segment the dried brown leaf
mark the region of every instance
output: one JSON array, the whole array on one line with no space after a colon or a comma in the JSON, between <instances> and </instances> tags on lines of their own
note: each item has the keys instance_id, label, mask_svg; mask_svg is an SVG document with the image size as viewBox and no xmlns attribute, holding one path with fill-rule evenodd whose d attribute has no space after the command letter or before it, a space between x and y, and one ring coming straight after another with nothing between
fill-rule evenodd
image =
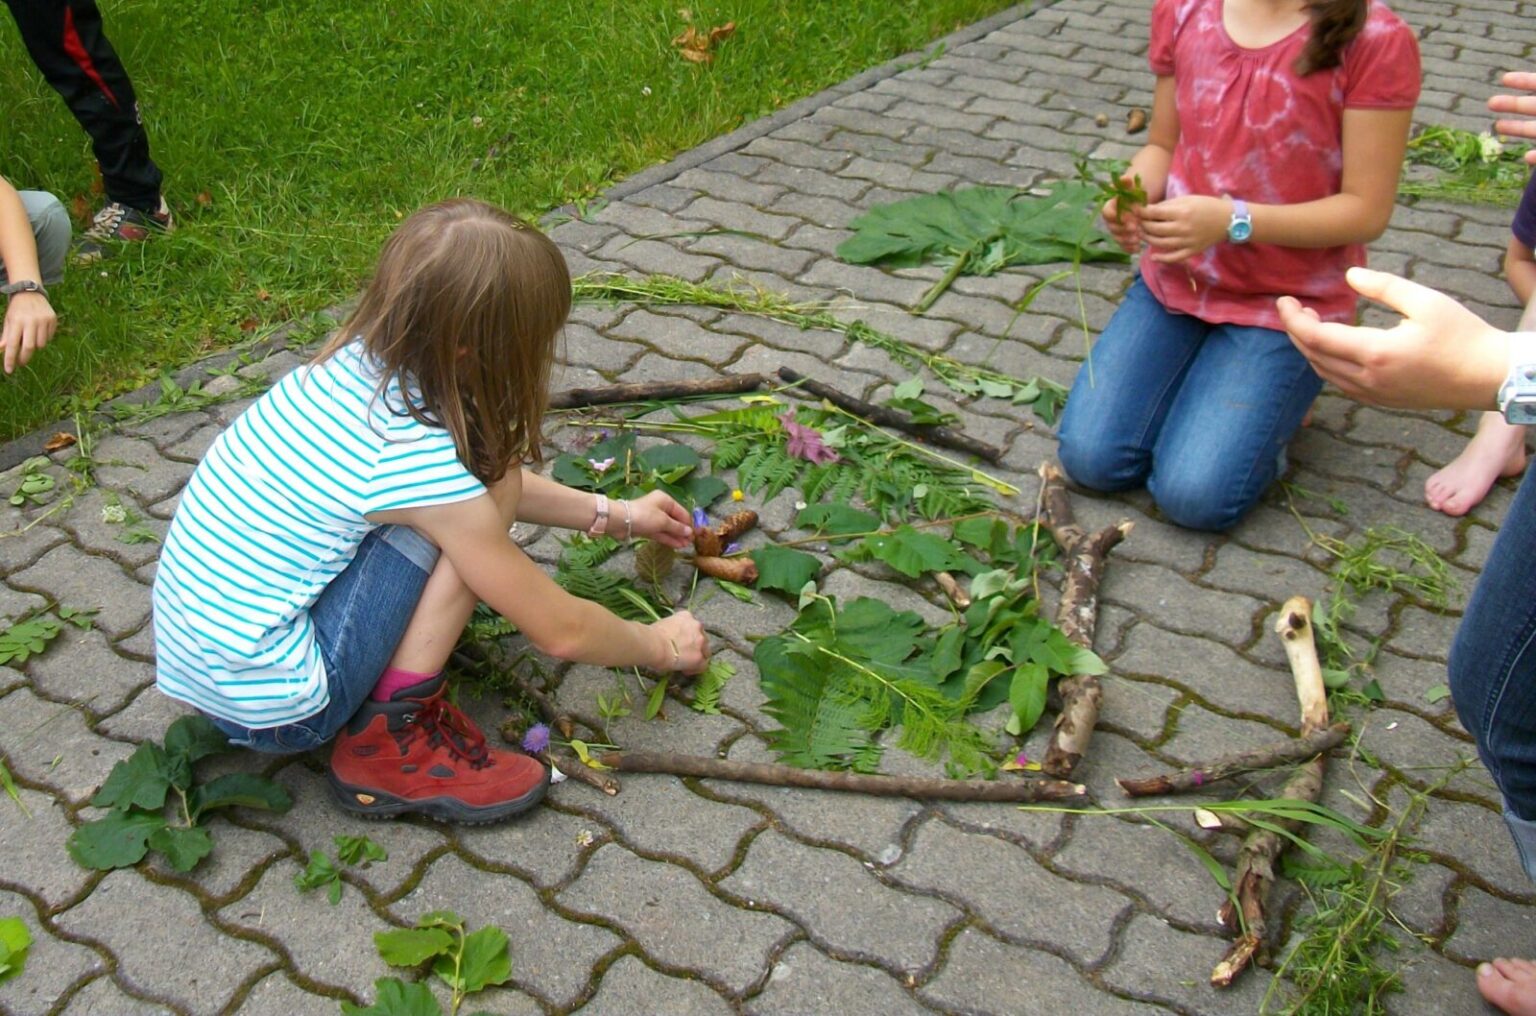
<instances>
[{"instance_id":1,"label":"dried brown leaf","mask_svg":"<svg viewBox=\"0 0 1536 1016\"><path fill-rule=\"evenodd\" d=\"M51 453L73 446L78 442L77 434L66 432L56 432L44 445L44 452Z\"/></svg>"}]
</instances>

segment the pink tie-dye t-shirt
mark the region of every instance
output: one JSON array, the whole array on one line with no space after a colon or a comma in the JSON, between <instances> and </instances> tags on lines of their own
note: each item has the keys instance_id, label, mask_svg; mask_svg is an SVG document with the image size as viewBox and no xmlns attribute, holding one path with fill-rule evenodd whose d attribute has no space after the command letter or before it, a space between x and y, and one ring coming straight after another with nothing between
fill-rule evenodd
<instances>
[{"instance_id":1,"label":"pink tie-dye t-shirt","mask_svg":"<svg viewBox=\"0 0 1536 1016\"><path fill-rule=\"evenodd\" d=\"M1293 68L1311 33L1309 24L1270 46L1246 50L1232 41L1223 23L1223 0L1157 0L1153 11L1149 63L1158 76L1174 76L1180 135L1173 154L1165 197L1191 194L1242 198L1250 204L1289 205L1338 194L1342 175L1342 119L1344 109L1406 109L1414 107L1420 89L1420 59L1415 34L1383 4L1372 0L1366 26L1343 51L1341 66L1299 77ZM1366 263L1363 245L1310 249L1223 242L1182 263L1165 265L1143 258L1140 270L1147 285L1165 307L1211 322L1281 328L1274 304L1278 295L1295 295L1327 320L1352 322L1357 300L1344 279L1345 268Z\"/></svg>"}]
</instances>

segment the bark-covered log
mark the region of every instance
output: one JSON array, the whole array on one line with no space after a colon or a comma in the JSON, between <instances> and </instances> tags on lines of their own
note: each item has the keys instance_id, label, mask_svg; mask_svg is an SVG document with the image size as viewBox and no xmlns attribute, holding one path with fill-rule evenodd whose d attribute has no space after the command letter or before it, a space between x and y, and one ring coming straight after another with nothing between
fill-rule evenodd
<instances>
[{"instance_id":1,"label":"bark-covered log","mask_svg":"<svg viewBox=\"0 0 1536 1016\"><path fill-rule=\"evenodd\" d=\"M1218 987L1228 987L1266 945L1268 896L1276 877L1276 865L1290 839L1271 829L1253 829L1240 848L1233 888L1236 904L1230 899L1220 908L1219 919L1228 930L1239 936L1211 974L1211 983ZM1299 704L1303 737L1328 726L1327 700L1310 620L1311 602L1297 595L1284 603L1274 629L1282 638L1291 667ZM1326 771L1327 755L1320 753L1300 767L1278 794L1281 799L1312 802L1318 801ZM1294 834L1300 823L1277 821L1272 824Z\"/></svg>"},{"instance_id":2,"label":"bark-covered log","mask_svg":"<svg viewBox=\"0 0 1536 1016\"><path fill-rule=\"evenodd\" d=\"M708 395L733 394L758 389L768 378L758 373L715 376L692 380L644 382L571 389L551 394L547 409L553 410L568 409L621 403L671 400Z\"/></svg>"},{"instance_id":3,"label":"bark-covered log","mask_svg":"<svg viewBox=\"0 0 1536 1016\"><path fill-rule=\"evenodd\" d=\"M1133 525L1129 520L1089 533L1076 522L1060 469L1048 462L1038 469L1043 482L1041 520L1058 544L1065 573L1056 623L1071 643L1092 650L1097 618L1097 594L1109 551L1131 532ZM1078 674L1058 681L1062 704L1041 769L1049 775L1067 780L1086 753L1102 702L1103 691L1097 675Z\"/></svg>"},{"instance_id":4,"label":"bark-covered log","mask_svg":"<svg viewBox=\"0 0 1536 1016\"><path fill-rule=\"evenodd\" d=\"M1167 773L1136 779L1117 779L1117 783L1128 796L1137 797L1176 793L1201 788L1214 782L1253 771L1300 763L1342 744L1350 732L1350 725L1343 722L1317 729L1302 736L1223 756Z\"/></svg>"},{"instance_id":5,"label":"bark-covered log","mask_svg":"<svg viewBox=\"0 0 1536 1016\"><path fill-rule=\"evenodd\" d=\"M867 402L849 395L827 384L811 379L788 367L780 367L778 373L780 378L847 411L877 424L894 428L912 434L927 443L967 452L996 465L1004 454L1003 450L948 426L918 423L909 414Z\"/></svg>"},{"instance_id":6,"label":"bark-covered log","mask_svg":"<svg viewBox=\"0 0 1536 1016\"><path fill-rule=\"evenodd\" d=\"M603 754L598 761L620 772L647 772L773 785L853 792L879 796L902 796L925 800L1020 802L1072 800L1086 795L1083 785L1054 780L1002 779L991 781L878 775L805 769L779 764L742 762L711 757L657 752L626 751Z\"/></svg>"}]
</instances>

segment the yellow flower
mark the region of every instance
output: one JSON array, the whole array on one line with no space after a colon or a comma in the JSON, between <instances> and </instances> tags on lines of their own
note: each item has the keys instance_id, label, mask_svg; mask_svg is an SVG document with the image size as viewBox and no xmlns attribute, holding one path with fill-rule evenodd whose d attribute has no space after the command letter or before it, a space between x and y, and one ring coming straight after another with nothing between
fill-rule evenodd
<instances>
[{"instance_id":1,"label":"yellow flower","mask_svg":"<svg viewBox=\"0 0 1536 1016\"><path fill-rule=\"evenodd\" d=\"M739 489L733 489L731 493L731 500L734 502L739 502L744 500L744 494L742 490L738 488Z\"/></svg>"}]
</instances>

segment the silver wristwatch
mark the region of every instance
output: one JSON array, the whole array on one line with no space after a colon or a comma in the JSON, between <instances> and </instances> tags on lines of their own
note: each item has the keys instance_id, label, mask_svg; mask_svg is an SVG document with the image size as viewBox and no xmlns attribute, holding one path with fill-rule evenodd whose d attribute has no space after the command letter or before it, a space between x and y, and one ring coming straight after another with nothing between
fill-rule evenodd
<instances>
[{"instance_id":1,"label":"silver wristwatch","mask_svg":"<svg viewBox=\"0 0 1536 1016\"><path fill-rule=\"evenodd\" d=\"M1509 370L1498 394L1498 406L1507 422L1518 425L1536 424L1536 332L1516 332L1509 335Z\"/></svg>"},{"instance_id":2,"label":"silver wristwatch","mask_svg":"<svg viewBox=\"0 0 1536 1016\"><path fill-rule=\"evenodd\" d=\"M25 279L0 286L0 293L8 297L21 293L35 292L47 299L47 292L42 284L34 280Z\"/></svg>"}]
</instances>

